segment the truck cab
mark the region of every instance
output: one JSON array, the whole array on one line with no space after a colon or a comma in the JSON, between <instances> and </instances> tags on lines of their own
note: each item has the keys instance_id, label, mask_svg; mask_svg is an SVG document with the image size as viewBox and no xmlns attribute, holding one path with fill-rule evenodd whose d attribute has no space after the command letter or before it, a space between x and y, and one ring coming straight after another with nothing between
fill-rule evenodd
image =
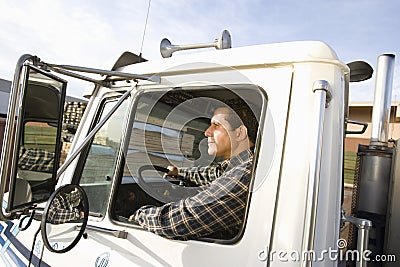
<instances>
[{"instance_id":1,"label":"truck cab","mask_svg":"<svg viewBox=\"0 0 400 267\"><path fill-rule=\"evenodd\" d=\"M7 118L9 126L2 152L2 219L6 221L2 226L9 241L3 242L2 259L7 265L64 266L245 266L337 266L342 245L338 243L342 221L343 162L350 68L340 61L333 49L321 42L303 41L244 47L186 54L158 60L137 62L129 52L124 55L125 64L119 65L110 71L47 63L29 55L22 58L18 64L13 86L14 115ZM215 164L222 160L207 154L207 140L204 134L216 106L237 99L243 101L250 107L258 122L253 129L257 137L253 148L254 160L245 213L240 226L230 231L189 239L167 238L148 231L128 219L142 206L158 206L192 197L203 189L164 176L165 168L171 165L181 168L190 168ZM42 99L46 107L52 103L55 111L42 120L42 124L55 126L52 163L46 179L40 177L41 191L36 190L32 174L21 175L20 155L23 148L24 130L28 116L26 103L32 103L28 96L38 90L30 85L34 72L57 81L55 100ZM66 87L65 75L87 81L92 85L88 93L89 101L65 163L59 164L61 141L61 116ZM83 211L77 221L55 224L48 215L58 196L81 191L80 205ZM99 79L90 78L76 72L100 74ZM22 180L32 195L23 195L23 188L18 181ZM330 258L327 251L336 251L336 258ZM39 226L43 235L35 235ZM62 79L56 77L55 73L64 75Z\"/></svg>"}]
</instances>

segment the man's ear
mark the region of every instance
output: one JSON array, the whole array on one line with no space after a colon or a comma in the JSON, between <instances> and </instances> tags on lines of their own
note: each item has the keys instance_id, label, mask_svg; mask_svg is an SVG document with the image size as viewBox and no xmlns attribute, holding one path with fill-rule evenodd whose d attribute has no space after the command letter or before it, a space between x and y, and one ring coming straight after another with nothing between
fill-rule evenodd
<instances>
[{"instance_id":1,"label":"man's ear","mask_svg":"<svg viewBox=\"0 0 400 267\"><path fill-rule=\"evenodd\" d=\"M236 140L238 141L242 141L246 139L248 137L247 132L247 127L243 125L239 126L236 130Z\"/></svg>"}]
</instances>

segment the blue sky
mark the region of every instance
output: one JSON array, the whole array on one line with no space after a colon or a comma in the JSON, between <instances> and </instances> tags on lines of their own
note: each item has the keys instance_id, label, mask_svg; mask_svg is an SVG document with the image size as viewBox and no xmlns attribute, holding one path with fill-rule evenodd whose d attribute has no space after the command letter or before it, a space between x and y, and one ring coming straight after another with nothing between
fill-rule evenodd
<instances>
[{"instance_id":1,"label":"blue sky","mask_svg":"<svg viewBox=\"0 0 400 267\"><path fill-rule=\"evenodd\" d=\"M233 0L195 1L173 0L152 0L143 48L143 56L149 60L160 58L159 45L162 38L167 37L172 43L181 44L213 41L225 28L231 32L233 47L259 44L303 40L319 40L331 45L343 62L358 60L365 60L376 69L377 57L384 53L394 53L398 56L395 69L393 100L400 101L400 15L400 0L305 0L299 1L279 0L255 0L245 1ZM78 0L63 1L59 0L0 0L0 78L11 80L16 62L20 55L27 53L36 55L48 62L109 69L122 52L128 50L137 54L140 52L148 1L140 0L125 1L119 0L110 1ZM351 85L350 101L373 101L374 82L373 80ZM71 83L69 94L78 96L82 94L82 89Z\"/></svg>"}]
</instances>

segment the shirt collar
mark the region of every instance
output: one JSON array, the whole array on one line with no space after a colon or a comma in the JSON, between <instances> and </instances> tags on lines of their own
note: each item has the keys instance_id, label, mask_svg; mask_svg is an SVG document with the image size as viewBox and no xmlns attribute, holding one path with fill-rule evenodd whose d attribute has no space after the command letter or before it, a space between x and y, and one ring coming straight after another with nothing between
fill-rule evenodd
<instances>
[{"instance_id":1,"label":"shirt collar","mask_svg":"<svg viewBox=\"0 0 400 267\"><path fill-rule=\"evenodd\" d=\"M229 165L236 166L244 163L249 161L253 159L253 154L251 150L250 149L246 149L238 154L239 155L234 156L228 160Z\"/></svg>"}]
</instances>

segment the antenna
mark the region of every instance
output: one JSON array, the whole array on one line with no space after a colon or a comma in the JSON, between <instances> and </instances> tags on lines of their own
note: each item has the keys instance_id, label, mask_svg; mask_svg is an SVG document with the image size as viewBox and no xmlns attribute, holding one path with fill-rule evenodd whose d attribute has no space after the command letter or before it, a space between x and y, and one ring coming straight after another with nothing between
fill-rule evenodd
<instances>
[{"instance_id":1,"label":"antenna","mask_svg":"<svg viewBox=\"0 0 400 267\"><path fill-rule=\"evenodd\" d=\"M183 50L194 49L203 48L214 47L217 49L226 49L231 48L231 37L230 33L226 30L224 30L221 35L220 38L216 39L214 42L210 43L194 44L184 45L172 45L170 41L166 38L164 38L161 42L160 47L160 51L163 58L171 57L174 52Z\"/></svg>"},{"instance_id":2,"label":"antenna","mask_svg":"<svg viewBox=\"0 0 400 267\"><path fill-rule=\"evenodd\" d=\"M139 62L141 62L142 56L142 52L144 40L146 32L148 22L149 12L150 8L151 0L149 0L148 5L146 17L144 29L143 34L141 45L139 56Z\"/></svg>"}]
</instances>

